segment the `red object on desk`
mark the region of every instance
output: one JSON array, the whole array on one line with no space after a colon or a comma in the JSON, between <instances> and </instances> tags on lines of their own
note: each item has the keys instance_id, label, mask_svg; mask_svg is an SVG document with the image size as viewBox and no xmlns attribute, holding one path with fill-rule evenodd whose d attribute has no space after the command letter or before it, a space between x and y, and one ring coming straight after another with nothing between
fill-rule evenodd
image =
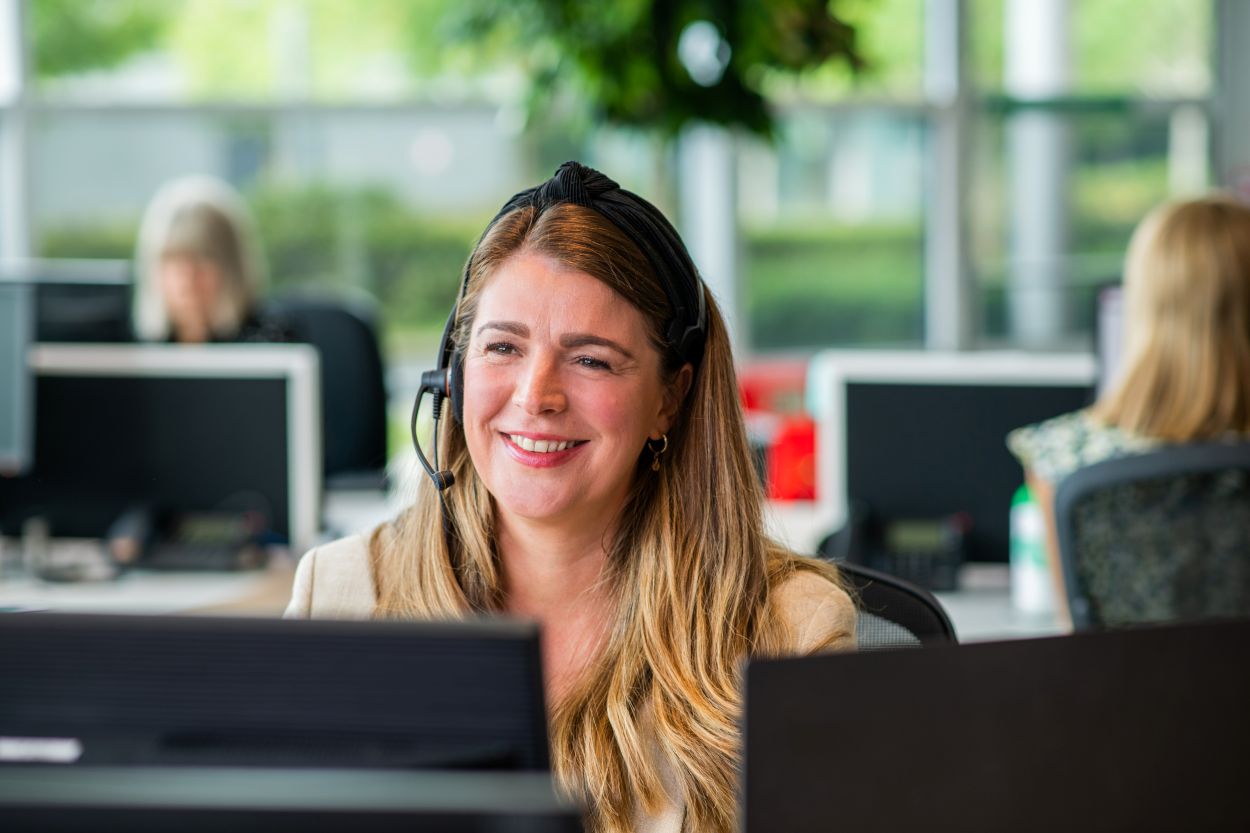
<instances>
[{"instance_id":1,"label":"red object on desk","mask_svg":"<svg viewBox=\"0 0 1250 833\"><path fill-rule=\"evenodd\" d=\"M815 500L815 424L803 410L806 376L806 360L755 361L739 370L739 386L743 404L748 413L748 423L755 428L755 441L763 443L765 450L768 498L774 500Z\"/></svg>"},{"instance_id":2,"label":"red object on desk","mask_svg":"<svg viewBox=\"0 0 1250 833\"><path fill-rule=\"evenodd\" d=\"M767 453L768 485L768 498L776 500L815 500L815 423L805 415L786 419Z\"/></svg>"}]
</instances>

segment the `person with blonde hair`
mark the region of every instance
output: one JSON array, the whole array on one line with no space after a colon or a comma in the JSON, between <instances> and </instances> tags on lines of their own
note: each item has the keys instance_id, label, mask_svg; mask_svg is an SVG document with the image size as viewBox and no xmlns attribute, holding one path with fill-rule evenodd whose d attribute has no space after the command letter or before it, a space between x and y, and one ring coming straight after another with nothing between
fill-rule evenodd
<instances>
[{"instance_id":1,"label":"person with blonde hair","mask_svg":"<svg viewBox=\"0 0 1250 833\"><path fill-rule=\"evenodd\" d=\"M570 161L549 181L514 197L487 228L467 262L461 297L448 324L449 400L436 439L445 469L422 481L413 507L372 532L313 549L301 559L287 616L459 619L481 614L519 616L540 622L554 773L559 783L587 806L589 829L596 831L729 831L737 827L742 665L746 658L853 648L856 612L832 565L793 554L766 537L762 490L752 466L726 325L676 233L656 208L597 172Z\"/></svg>"},{"instance_id":2,"label":"person with blonde hair","mask_svg":"<svg viewBox=\"0 0 1250 833\"><path fill-rule=\"evenodd\" d=\"M258 298L264 282L264 269L250 212L238 193L226 183L208 176L192 176L169 182L158 191L145 212L136 251L137 276L134 303L134 325L137 337L147 341L171 341L181 343L294 341L290 326L281 316L265 315L258 310Z\"/></svg>"},{"instance_id":3,"label":"person with blonde hair","mask_svg":"<svg viewBox=\"0 0 1250 833\"><path fill-rule=\"evenodd\" d=\"M1054 523L1054 492L1061 482L1078 469L1106 460L1147 452L1165 445L1250 436L1250 208L1227 195L1214 195L1202 199L1166 204L1151 212L1138 226L1129 244L1125 272L1125 351L1119 379L1092 407L1012 432L1007 443L1026 469L1026 479L1046 514L1052 566L1058 588L1063 588Z\"/></svg>"}]
</instances>

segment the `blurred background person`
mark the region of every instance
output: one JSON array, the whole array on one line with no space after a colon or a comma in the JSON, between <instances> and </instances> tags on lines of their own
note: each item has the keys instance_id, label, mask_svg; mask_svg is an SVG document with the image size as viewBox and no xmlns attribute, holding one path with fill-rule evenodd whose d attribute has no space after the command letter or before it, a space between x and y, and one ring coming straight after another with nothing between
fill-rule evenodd
<instances>
[{"instance_id":1,"label":"blurred background person","mask_svg":"<svg viewBox=\"0 0 1250 833\"><path fill-rule=\"evenodd\" d=\"M1151 212L1138 226L1128 249L1125 277L1126 315L1124 368L1119 380L1092 407L1019 429L1010 435L1007 444L1025 468L1028 482L1045 515L1049 550L1057 588L1062 588L1054 514L1054 493L1063 480L1081 468L1111 459L1152 451L1162 445L1241 438L1250 433L1250 208L1225 195L1167 204Z\"/></svg>"},{"instance_id":2,"label":"blurred background person","mask_svg":"<svg viewBox=\"0 0 1250 833\"><path fill-rule=\"evenodd\" d=\"M184 343L233 342L288 342L297 340L291 324L281 315L262 312L257 305L264 274L253 222L244 201L230 185L209 176L196 176L176 179L162 187L149 204L142 222L136 254L135 329L140 340Z\"/></svg>"}]
</instances>

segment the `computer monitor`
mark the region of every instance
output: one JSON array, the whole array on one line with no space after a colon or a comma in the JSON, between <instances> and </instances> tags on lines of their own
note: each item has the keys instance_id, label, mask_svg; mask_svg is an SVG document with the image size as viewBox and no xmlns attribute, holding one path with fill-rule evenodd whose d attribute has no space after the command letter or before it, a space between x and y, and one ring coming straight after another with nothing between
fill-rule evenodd
<instances>
[{"instance_id":1,"label":"computer monitor","mask_svg":"<svg viewBox=\"0 0 1250 833\"><path fill-rule=\"evenodd\" d=\"M0 285L28 286L33 296L32 319L34 340L41 342L111 343L132 341L131 309L133 288L130 261L95 259L25 259L0 261Z\"/></svg>"},{"instance_id":2,"label":"computer monitor","mask_svg":"<svg viewBox=\"0 0 1250 833\"><path fill-rule=\"evenodd\" d=\"M32 295L30 288L19 284L0 283L0 478L15 477L29 470L33 459L33 398L32 379L27 363L27 351L31 342L31 317Z\"/></svg>"},{"instance_id":3,"label":"computer monitor","mask_svg":"<svg viewBox=\"0 0 1250 833\"><path fill-rule=\"evenodd\" d=\"M240 500L265 503L272 531L287 537L299 553L313 544L318 531L321 492L319 366L316 350L306 345L39 345L28 352L35 378L35 465L24 476L0 479L0 530L9 535L18 535L25 520L38 515L46 519L54 536L99 537L131 506L147 502L169 512L207 512L234 507Z\"/></svg>"},{"instance_id":4,"label":"computer monitor","mask_svg":"<svg viewBox=\"0 0 1250 833\"><path fill-rule=\"evenodd\" d=\"M541 771L550 769L537 625L502 621L437 623L31 614L0 614L0 667L5 670L0 699L0 763L82 765L309 767L392 769L496 769Z\"/></svg>"},{"instance_id":5,"label":"computer monitor","mask_svg":"<svg viewBox=\"0 0 1250 833\"><path fill-rule=\"evenodd\" d=\"M1162 627L922 650L823 656L751 662L746 673L744 831L910 830L1010 831L1250 829L1250 803L1245 800L1246 749L1250 748L1250 664L1250 620L1221 623Z\"/></svg>"},{"instance_id":6,"label":"computer monitor","mask_svg":"<svg viewBox=\"0 0 1250 833\"><path fill-rule=\"evenodd\" d=\"M963 537L964 553L969 560L999 562L1008 560L1011 498L1024 479L1020 464L1006 448L1005 437L1013 429L1085 407L1092 401L1095 370L1093 356L986 352L952 353L897 351L822 351L809 364L808 399L817 427L817 528L832 532L845 524L851 500L864 503L880 519L938 519L964 512L972 524Z\"/></svg>"}]
</instances>

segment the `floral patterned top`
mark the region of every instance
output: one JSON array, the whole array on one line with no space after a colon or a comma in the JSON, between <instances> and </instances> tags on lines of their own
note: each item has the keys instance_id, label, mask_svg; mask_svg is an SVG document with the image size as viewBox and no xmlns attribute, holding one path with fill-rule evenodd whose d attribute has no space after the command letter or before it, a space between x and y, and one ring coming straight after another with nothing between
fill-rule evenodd
<instances>
[{"instance_id":1,"label":"floral patterned top","mask_svg":"<svg viewBox=\"0 0 1250 833\"><path fill-rule=\"evenodd\" d=\"M1127 432L1115 426L1108 425L1093 417L1088 410L1080 410L1013 431L1007 437L1008 448L1020 461L1022 465L1036 476L1056 487L1068 476L1081 468L1107 460L1139 454L1156 449L1162 445L1162 441Z\"/></svg>"}]
</instances>

